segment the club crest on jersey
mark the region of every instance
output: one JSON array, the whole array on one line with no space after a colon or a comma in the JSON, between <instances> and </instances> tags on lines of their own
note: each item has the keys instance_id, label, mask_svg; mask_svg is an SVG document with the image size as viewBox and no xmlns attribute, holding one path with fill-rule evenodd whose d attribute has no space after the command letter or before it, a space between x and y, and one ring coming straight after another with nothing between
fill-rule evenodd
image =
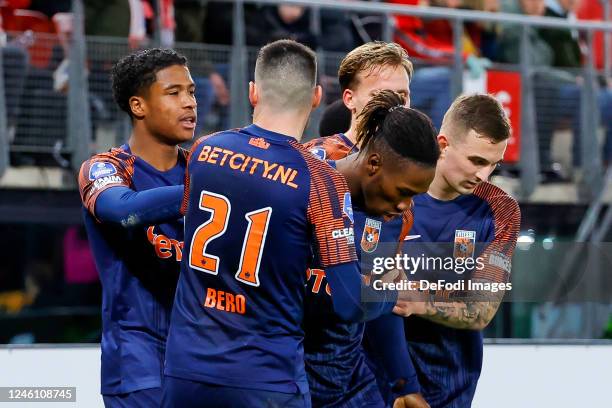
<instances>
[{"instance_id":1,"label":"club crest on jersey","mask_svg":"<svg viewBox=\"0 0 612 408\"><path fill-rule=\"evenodd\" d=\"M106 177L114 175L118 172L117 171L114 165L110 163L106 162L99 162L92 164L89 170L89 180L95 180L102 177Z\"/></svg>"},{"instance_id":2,"label":"club crest on jersey","mask_svg":"<svg viewBox=\"0 0 612 408\"><path fill-rule=\"evenodd\" d=\"M350 219L351 223L354 223L354 219L352 206L350 193L346 192L344 196L343 203L343 213Z\"/></svg>"},{"instance_id":3,"label":"club crest on jersey","mask_svg":"<svg viewBox=\"0 0 612 408\"><path fill-rule=\"evenodd\" d=\"M310 148L310 153L314 155L316 157L321 160L325 160L326 156L326 152L324 148L319 147L315 147L311 149Z\"/></svg>"},{"instance_id":4,"label":"club crest on jersey","mask_svg":"<svg viewBox=\"0 0 612 408\"><path fill-rule=\"evenodd\" d=\"M257 147L261 149L268 149L270 145L265 139L261 138L256 138L252 137L251 139L250 137L249 144L256 147Z\"/></svg>"},{"instance_id":5,"label":"club crest on jersey","mask_svg":"<svg viewBox=\"0 0 612 408\"><path fill-rule=\"evenodd\" d=\"M382 226L382 222L368 218L366 218L365 224L361 240L361 247L364 252L370 253L374 251L377 247L380 237Z\"/></svg>"},{"instance_id":6,"label":"club crest on jersey","mask_svg":"<svg viewBox=\"0 0 612 408\"><path fill-rule=\"evenodd\" d=\"M454 250L453 254L454 258L473 258L474 256L476 237L476 231L459 230L455 230L454 246Z\"/></svg>"}]
</instances>

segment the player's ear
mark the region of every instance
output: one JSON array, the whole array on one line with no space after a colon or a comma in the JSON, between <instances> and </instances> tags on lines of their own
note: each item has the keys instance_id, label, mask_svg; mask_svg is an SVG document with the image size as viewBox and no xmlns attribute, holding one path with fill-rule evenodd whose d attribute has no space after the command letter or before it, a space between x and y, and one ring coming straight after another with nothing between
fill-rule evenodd
<instances>
[{"instance_id":1,"label":"player's ear","mask_svg":"<svg viewBox=\"0 0 612 408\"><path fill-rule=\"evenodd\" d=\"M378 153L373 153L369 154L366 160L366 164L367 172L368 176L373 176L379 172L381 170L382 166L382 156Z\"/></svg>"},{"instance_id":2,"label":"player's ear","mask_svg":"<svg viewBox=\"0 0 612 408\"><path fill-rule=\"evenodd\" d=\"M354 95L352 90L347 88L343 91L342 98L345 105L351 112L353 114L355 114L356 110L355 104L353 99Z\"/></svg>"},{"instance_id":3,"label":"player's ear","mask_svg":"<svg viewBox=\"0 0 612 408\"><path fill-rule=\"evenodd\" d=\"M249 100L252 106L255 107L258 103L259 96L256 84L252 81L250 81L249 84Z\"/></svg>"},{"instance_id":4,"label":"player's ear","mask_svg":"<svg viewBox=\"0 0 612 408\"><path fill-rule=\"evenodd\" d=\"M131 96L128 102L132 113L137 119L143 119L146 113L146 103L143 97L139 96Z\"/></svg>"},{"instance_id":5,"label":"player's ear","mask_svg":"<svg viewBox=\"0 0 612 408\"><path fill-rule=\"evenodd\" d=\"M440 156L441 158L445 156L445 150L449 145L447 136L446 136L442 134L437 135L437 139L440 151Z\"/></svg>"},{"instance_id":6,"label":"player's ear","mask_svg":"<svg viewBox=\"0 0 612 408\"><path fill-rule=\"evenodd\" d=\"M317 108L319 106L322 99L322 87L318 84L315 88L312 100L312 108L313 110Z\"/></svg>"}]
</instances>

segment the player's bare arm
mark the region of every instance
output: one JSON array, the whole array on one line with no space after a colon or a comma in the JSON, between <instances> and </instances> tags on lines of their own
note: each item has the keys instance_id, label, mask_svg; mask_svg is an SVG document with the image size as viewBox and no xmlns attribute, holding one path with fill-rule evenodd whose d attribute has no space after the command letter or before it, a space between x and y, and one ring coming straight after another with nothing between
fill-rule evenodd
<instances>
[{"instance_id":1,"label":"player's bare arm","mask_svg":"<svg viewBox=\"0 0 612 408\"><path fill-rule=\"evenodd\" d=\"M438 138L441 154L436 171L436 177L430 187L428 194L438 200L451 201L462 195L472 194L487 202L493 212L494 238L485 251L486 265L483 270L475 270L470 279L471 284L505 284L509 281L512 255L516 242L520 220L520 210L515 200L496 187L486 182L496 166L503 158L510 133L509 124L500 107L487 96L465 96L457 99L446 114ZM505 286L498 291L482 290L475 288L465 291L452 291L434 295L430 292L406 291L400 297L395 312L404 316L415 314L426 319L451 328L481 330L487 326L496 313L503 298ZM475 106L486 107L489 113L486 119L481 114L477 129L471 128L466 121L471 114L469 109L460 109L460 107Z\"/></svg>"},{"instance_id":2,"label":"player's bare arm","mask_svg":"<svg viewBox=\"0 0 612 408\"><path fill-rule=\"evenodd\" d=\"M479 283L486 285L499 285L500 290L496 291L486 290L448 291L442 297L429 291L422 292L410 290L402 292L393 312L405 316L416 315L451 328L463 329L482 330L488 325L495 315L505 294L504 288L510 278L512 252L514 250L520 217L520 211L514 199L508 199L506 208L502 208L503 214L511 214L506 225L498 231L498 237L487 249L484 256L487 261L483 272L476 271L470 280L472 287L477 287ZM483 276L496 278L491 279Z\"/></svg>"},{"instance_id":3,"label":"player's bare arm","mask_svg":"<svg viewBox=\"0 0 612 408\"><path fill-rule=\"evenodd\" d=\"M489 291L484 291L480 292L470 292L470 299L482 297L483 301L436 301L434 296L423 296L419 299L407 300L402 299L398 301L394 309L394 313L404 316L408 316L414 314L437 323L450 327L460 329L482 330L488 325L495 315L499 307L504 295L503 291L493 293ZM473 282L480 282L485 283L490 281L479 279L474 279Z\"/></svg>"}]
</instances>

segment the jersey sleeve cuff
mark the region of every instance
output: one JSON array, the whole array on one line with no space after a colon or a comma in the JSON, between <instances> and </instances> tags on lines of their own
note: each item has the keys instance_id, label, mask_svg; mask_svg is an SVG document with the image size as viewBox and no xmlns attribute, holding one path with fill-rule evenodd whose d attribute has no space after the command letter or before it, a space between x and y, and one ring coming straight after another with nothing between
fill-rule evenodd
<instances>
[{"instance_id":1,"label":"jersey sleeve cuff","mask_svg":"<svg viewBox=\"0 0 612 408\"><path fill-rule=\"evenodd\" d=\"M409 378L400 378L391 383L390 387L392 391L394 399L406 395L418 393L421 391L419 382L415 375Z\"/></svg>"}]
</instances>

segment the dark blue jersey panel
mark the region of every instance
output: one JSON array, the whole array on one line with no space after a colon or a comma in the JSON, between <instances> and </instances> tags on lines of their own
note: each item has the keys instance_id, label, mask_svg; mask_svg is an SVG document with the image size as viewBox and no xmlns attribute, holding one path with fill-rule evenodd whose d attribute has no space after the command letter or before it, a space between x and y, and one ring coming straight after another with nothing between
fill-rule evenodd
<instances>
[{"instance_id":1,"label":"dark blue jersey panel","mask_svg":"<svg viewBox=\"0 0 612 408\"><path fill-rule=\"evenodd\" d=\"M482 364L482 332L475 330L465 330L450 328L415 316L406 318L404 322L405 333L413 363L416 369L422 393L432 408L442 407L461 408L470 406L474 395ZM421 235L403 248L410 254L409 245L416 245L420 242L427 243L447 243L450 245L429 245L430 251L424 254L428 256L453 257L452 251L458 237L467 235L475 244L474 257L480 256L487 245L495 240L504 239L500 233L508 225L518 228L516 202L498 188L484 182L473 194L460 196L452 201L440 201L427 194L417 196L414 200L414 210L415 220L410 235ZM503 209L502 216L494 211L499 207L503 207L513 209L507 213ZM458 276L463 279L468 276Z\"/></svg>"},{"instance_id":2,"label":"dark blue jersey panel","mask_svg":"<svg viewBox=\"0 0 612 408\"><path fill-rule=\"evenodd\" d=\"M304 327L306 334L305 341L306 365L311 391L313 406L328 407L346 407L385 406L375 382L374 375L368 367L361 344L365 325L344 322L334 314L329 288L324 270L316 261L309 271ZM371 269L371 257L392 255L383 251L395 251L395 247L392 243L396 243L404 231L412 223L412 215L407 212L404 219L395 219L385 223L381 218L369 217L362 211L355 209L355 242L362 269L367 274ZM313 140L304 145L319 159L338 160L358 151L357 147L343 134L336 135ZM331 165L335 166L334 161L329 161Z\"/></svg>"},{"instance_id":3,"label":"dark blue jersey panel","mask_svg":"<svg viewBox=\"0 0 612 408\"><path fill-rule=\"evenodd\" d=\"M338 318L334 313L328 285L323 268L315 262L309 271L304 324L305 338L306 365L313 404L318 407L338 407L355 408L365 406L385 406L377 388L374 375L368 367L361 345L364 328L364 323L347 323ZM370 217L355 207L354 211L355 223L355 236L357 252L363 272L367 274L372 268L371 260L373 256L394 255L382 254L386 251L394 252L403 224L401 216L386 223L381 217Z\"/></svg>"},{"instance_id":4,"label":"dark blue jersey panel","mask_svg":"<svg viewBox=\"0 0 612 408\"><path fill-rule=\"evenodd\" d=\"M324 254L330 265L355 262L354 250L345 238L325 232L326 222L340 226L340 230L353 227L346 213L351 211L338 199L346 193L346 184L338 184L334 178L335 171L328 166L324 169L314 169L303 156L308 153L291 137L268 131L253 125L240 130L220 132L200 141L192 150L188 168L189 195L186 204L185 249L166 354L166 373L171 376L218 385L291 393L308 391L303 359L303 332L301 327L307 268L311 255L311 244L316 241L319 251ZM315 177L322 183L313 187Z\"/></svg>"},{"instance_id":5,"label":"dark blue jersey panel","mask_svg":"<svg viewBox=\"0 0 612 408\"><path fill-rule=\"evenodd\" d=\"M170 222L127 228L115 223L100 223L94 217L95 201L99 193L115 185L126 186L137 192L164 186L179 185L183 183L185 168L185 155L181 152L177 166L165 172L160 172L142 160L132 155L126 145L109 153L94 156L82 166L80 184L84 207L85 225L102 283L103 293L102 316L102 369L101 382L103 394L122 394L137 390L161 386L166 338L182 253L183 229L182 219Z\"/></svg>"}]
</instances>

